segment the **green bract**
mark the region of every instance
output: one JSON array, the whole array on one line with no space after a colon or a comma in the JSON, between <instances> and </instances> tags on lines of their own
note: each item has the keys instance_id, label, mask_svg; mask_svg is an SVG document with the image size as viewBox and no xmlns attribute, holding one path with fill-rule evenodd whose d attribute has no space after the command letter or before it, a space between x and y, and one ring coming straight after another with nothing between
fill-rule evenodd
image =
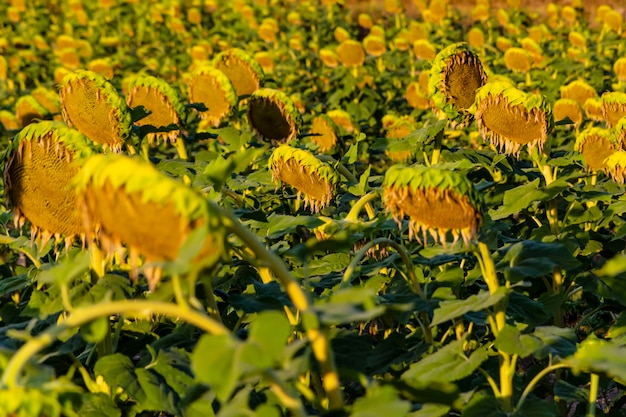
<instances>
[{"instance_id":1,"label":"green bract","mask_svg":"<svg viewBox=\"0 0 626 417\"><path fill-rule=\"evenodd\" d=\"M115 151L120 151L130 133L132 123L130 111L111 83L102 76L92 71L78 70L65 76L60 86L60 97L63 117L66 123L80 131L93 141Z\"/></svg>"},{"instance_id":2,"label":"green bract","mask_svg":"<svg viewBox=\"0 0 626 417\"><path fill-rule=\"evenodd\" d=\"M312 154L307 151L286 145L281 145L274 150L268 161L268 168L272 173L272 178L287 183L298 190L298 197L304 195L305 207L309 206L316 212L329 204L334 195L339 179L337 172L328 164L319 160Z\"/></svg>"},{"instance_id":3,"label":"green bract","mask_svg":"<svg viewBox=\"0 0 626 417\"><path fill-rule=\"evenodd\" d=\"M457 43L447 47L437 54L431 67L428 82L428 93L437 109L441 111L452 121L467 122L473 112L476 90L486 83L487 78L477 55L472 52L466 43Z\"/></svg>"},{"instance_id":4,"label":"green bract","mask_svg":"<svg viewBox=\"0 0 626 417\"><path fill-rule=\"evenodd\" d=\"M449 230L453 236L455 244L460 235L466 244L476 239L478 229L482 223L483 202L481 197L467 178L461 174L453 171L431 167L394 165L386 172L383 182L385 205L400 225L405 214L409 216L409 239L422 235L422 243L425 245L428 231L435 240L445 244L447 240L446 234Z\"/></svg>"},{"instance_id":5,"label":"green bract","mask_svg":"<svg viewBox=\"0 0 626 417\"><path fill-rule=\"evenodd\" d=\"M249 96L247 115L251 127L264 138L281 142L286 142L295 138L300 132L302 121L300 114L292 100L283 91L267 88L263 88L256 91Z\"/></svg>"},{"instance_id":6,"label":"green bract","mask_svg":"<svg viewBox=\"0 0 626 417\"><path fill-rule=\"evenodd\" d=\"M476 120L480 134L505 153L518 157L523 145L528 145L529 148L537 147L541 151L547 139L548 134L554 125L551 108L543 96L536 94L527 94L508 83L500 82L489 82L479 89L476 94Z\"/></svg>"}]
</instances>

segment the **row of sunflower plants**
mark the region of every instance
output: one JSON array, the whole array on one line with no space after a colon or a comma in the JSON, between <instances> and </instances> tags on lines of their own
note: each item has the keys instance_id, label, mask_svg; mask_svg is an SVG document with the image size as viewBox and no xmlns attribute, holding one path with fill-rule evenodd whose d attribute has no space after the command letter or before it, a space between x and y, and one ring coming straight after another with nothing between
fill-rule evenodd
<instances>
[{"instance_id":1,"label":"row of sunflower plants","mask_svg":"<svg viewBox=\"0 0 626 417\"><path fill-rule=\"evenodd\" d=\"M624 335L624 202L626 115L624 27L620 10L601 5L591 12L579 2L532 11L511 0L505 10L480 0L465 15L445 0L414 0L410 14L402 2L389 0L377 14L353 13L340 1L209 1L35 1L29 7L17 0L0 6L5 21L0 28L0 118L4 151L0 301L0 411L9 416L293 415L494 416L569 416L622 415L626 379Z\"/></svg>"}]
</instances>

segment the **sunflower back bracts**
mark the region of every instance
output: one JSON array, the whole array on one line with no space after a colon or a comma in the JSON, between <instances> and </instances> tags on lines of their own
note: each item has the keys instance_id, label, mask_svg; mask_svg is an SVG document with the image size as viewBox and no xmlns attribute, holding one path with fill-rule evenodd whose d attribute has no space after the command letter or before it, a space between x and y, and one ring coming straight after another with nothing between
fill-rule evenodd
<instances>
[{"instance_id":1,"label":"sunflower back bracts","mask_svg":"<svg viewBox=\"0 0 626 417\"><path fill-rule=\"evenodd\" d=\"M483 200L467 177L457 172L433 167L396 165L391 167L386 173L383 181L384 195L383 199L386 206L400 226L404 215L409 215L409 239L416 238L426 245L427 233L431 234L435 242L440 242L445 245L447 241L447 232L451 232L455 244L460 236L466 245L476 240L478 230L483 220Z\"/></svg>"},{"instance_id":2,"label":"sunflower back bracts","mask_svg":"<svg viewBox=\"0 0 626 417\"><path fill-rule=\"evenodd\" d=\"M248 102L248 108L247 113L250 126L260 135L264 138L274 141L283 142L287 142L293 139L299 134L302 124L301 116L291 98L282 91L268 88L261 88L250 95Z\"/></svg>"},{"instance_id":3,"label":"sunflower back bracts","mask_svg":"<svg viewBox=\"0 0 626 417\"><path fill-rule=\"evenodd\" d=\"M339 180L336 170L326 163L318 159L308 151L292 147L288 145L281 145L274 150L268 161L268 168L272 173L273 181L281 181L295 188L298 192L298 198L304 196L305 207L310 206L313 212L317 212L322 208L329 205L330 201L334 197Z\"/></svg>"},{"instance_id":4,"label":"sunflower back bracts","mask_svg":"<svg viewBox=\"0 0 626 417\"><path fill-rule=\"evenodd\" d=\"M139 255L147 261L167 261L176 259L183 243L192 231L199 227L209 228L207 240L194 260L204 266L215 264L225 251L225 230L219 214L200 193L159 171L149 163L139 158L112 154L108 155L96 155L86 160L82 168L73 181L86 222L90 230L94 230L94 239L98 241L105 253L113 254L125 245L129 250L131 266L137 266ZM160 277L160 271L147 274L151 289L155 287Z\"/></svg>"},{"instance_id":5,"label":"sunflower back bracts","mask_svg":"<svg viewBox=\"0 0 626 417\"><path fill-rule=\"evenodd\" d=\"M5 196L8 207L12 208L16 225L21 226L27 219L30 223L32 231L31 235L33 239L40 235L44 241L52 235L58 237L65 236L68 245L75 235L84 236L86 232L74 192L70 186L71 180L79 170L81 161L95 152L91 141L78 131L68 127L63 122L43 121L28 125L17 134L12 142L4 172Z\"/></svg>"},{"instance_id":6,"label":"sunflower back bracts","mask_svg":"<svg viewBox=\"0 0 626 417\"><path fill-rule=\"evenodd\" d=\"M476 90L486 83L487 77L478 56L471 51L466 43L457 43L447 47L437 54L430 70L428 82L428 93L436 108L442 112L453 122L467 123L470 119L473 105L475 101Z\"/></svg>"},{"instance_id":7,"label":"sunflower back bracts","mask_svg":"<svg viewBox=\"0 0 626 417\"><path fill-rule=\"evenodd\" d=\"M200 118L211 127L218 127L233 111L236 107L238 99L236 90L229 78L221 71L210 65L202 65L193 72L191 78L188 82L189 94L191 103L199 103L204 104L207 110L200 113Z\"/></svg>"},{"instance_id":8,"label":"sunflower back bracts","mask_svg":"<svg viewBox=\"0 0 626 417\"><path fill-rule=\"evenodd\" d=\"M224 73L229 78L233 85L238 96L242 96L251 94L262 86L264 78L264 73L259 63L251 56L243 50L236 48L231 48L216 55L212 62L213 66Z\"/></svg>"},{"instance_id":9,"label":"sunflower back bracts","mask_svg":"<svg viewBox=\"0 0 626 417\"><path fill-rule=\"evenodd\" d=\"M616 133L611 130L595 127L590 127L579 133L576 138L574 149L582 154L589 169L596 171L603 169L605 159L613 153L622 149L622 142Z\"/></svg>"},{"instance_id":10,"label":"sunflower back bracts","mask_svg":"<svg viewBox=\"0 0 626 417\"><path fill-rule=\"evenodd\" d=\"M60 97L63 119L68 125L77 129L94 142L118 152L121 148L130 134L132 122L130 112L125 102L119 95L111 83L95 72L83 70L78 70L65 76L60 86Z\"/></svg>"},{"instance_id":11,"label":"sunflower back bracts","mask_svg":"<svg viewBox=\"0 0 626 417\"><path fill-rule=\"evenodd\" d=\"M150 114L134 123L138 126L149 126L155 128L157 132L149 132L145 135L149 143L156 143L161 140L166 140L173 144L180 133L180 128L184 123L186 119L186 110L179 93L164 80L156 77L143 75L133 78L128 85L127 104L129 108L134 108L142 105Z\"/></svg>"},{"instance_id":12,"label":"sunflower back bracts","mask_svg":"<svg viewBox=\"0 0 626 417\"><path fill-rule=\"evenodd\" d=\"M527 94L506 82L491 82L486 84L477 91L476 98L476 120L480 134L487 140L504 152L518 157L522 147L526 145L531 149L535 147L542 151L543 147L554 124L551 108L543 96L536 94Z\"/></svg>"}]
</instances>

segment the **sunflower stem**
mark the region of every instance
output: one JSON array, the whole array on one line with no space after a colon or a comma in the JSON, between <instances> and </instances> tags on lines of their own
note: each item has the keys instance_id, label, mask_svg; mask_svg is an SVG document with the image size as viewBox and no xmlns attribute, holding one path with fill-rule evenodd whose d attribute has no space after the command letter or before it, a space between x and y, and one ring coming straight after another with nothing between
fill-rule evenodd
<instances>
[{"instance_id":1,"label":"sunflower stem","mask_svg":"<svg viewBox=\"0 0 626 417\"><path fill-rule=\"evenodd\" d=\"M173 274L171 279L176 303L183 309L189 309L189 305L183 293L181 280L179 274Z\"/></svg>"},{"instance_id":2,"label":"sunflower stem","mask_svg":"<svg viewBox=\"0 0 626 417\"><path fill-rule=\"evenodd\" d=\"M354 205L350 210L344 220L352 222L358 221L358 216L363 208L367 209L369 219L372 220L376 217L371 206L369 202L373 200L379 196L378 191L371 191L371 192L361 197Z\"/></svg>"},{"instance_id":3,"label":"sunflower stem","mask_svg":"<svg viewBox=\"0 0 626 417\"><path fill-rule=\"evenodd\" d=\"M590 377L590 382L589 397L587 406L587 410L586 417L596 417L596 406L598 393L599 383L599 375L593 372Z\"/></svg>"},{"instance_id":4,"label":"sunflower stem","mask_svg":"<svg viewBox=\"0 0 626 417\"><path fill-rule=\"evenodd\" d=\"M191 310L186 310L175 304L158 301L144 300L123 300L121 301L109 301L75 309L66 319L51 327L29 340L17 350L6 365L0 381L0 387L14 388L19 385L20 375L25 365L39 352L50 345L65 332L73 328L79 327L96 319L113 315L123 315L140 318L155 314L165 315L175 320L183 320L210 334L225 335L229 334L228 329L202 313Z\"/></svg>"},{"instance_id":5,"label":"sunflower stem","mask_svg":"<svg viewBox=\"0 0 626 417\"><path fill-rule=\"evenodd\" d=\"M179 158L183 160L187 160L188 158L188 153L186 147L186 145L184 139L180 136L176 138L176 148Z\"/></svg>"},{"instance_id":6,"label":"sunflower stem","mask_svg":"<svg viewBox=\"0 0 626 417\"><path fill-rule=\"evenodd\" d=\"M436 165L439 161L440 157L444 133L444 129L443 129L439 131L435 137L434 142L434 148L432 153L430 162L430 166Z\"/></svg>"},{"instance_id":7,"label":"sunflower stem","mask_svg":"<svg viewBox=\"0 0 626 417\"><path fill-rule=\"evenodd\" d=\"M554 364L556 365L551 365L545 368L535 375L535 376L528 384L525 388L517 403L516 408L519 411L528 396L533 390L543 377L552 372L559 369L568 367L564 364Z\"/></svg>"}]
</instances>

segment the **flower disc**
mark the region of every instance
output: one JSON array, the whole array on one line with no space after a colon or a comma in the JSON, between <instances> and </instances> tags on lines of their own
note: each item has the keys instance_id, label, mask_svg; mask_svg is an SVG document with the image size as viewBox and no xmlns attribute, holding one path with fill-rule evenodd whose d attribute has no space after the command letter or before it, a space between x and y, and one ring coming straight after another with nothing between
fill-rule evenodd
<instances>
[{"instance_id":1,"label":"flower disc","mask_svg":"<svg viewBox=\"0 0 626 417\"><path fill-rule=\"evenodd\" d=\"M16 117L21 126L26 126L38 120L42 120L48 118L49 114L48 110L43 106L31 95L24 95L17 100L15 106L15 111Z\"/></svg>"},{"instance_id":2,"label":"flower disc","mask_svg":"<svg viewBox=\"0 0 626 417\"><path fill-rule=\"evenodd\" d=\"M406 214L409 218L409 239L422 235L422 243L426 244L427 232L431 234L436 242L446 243L448 230L452 235L455 243L460 235L466 244L476 239L477 232L482 223L482 200L470 181L463 175L453 171L430 167L418 166L406 167L397 165L391 167L385 175L383 182L385 205L399 224Z\"/></svg>"},{"instance_id":3,"label":"flower disc","mask_svg":"<svg viewBox=\"0 0 626 417\"><path fill-rule=\"evenodd\" d=\"M272 174L273 179L281 181L290 185L298 190L298 197L304 195L305 207L310 206L315 213L329 204L334 195L339 178L337 173L330 165L321 161L308 151L291 147L287 145L281 145L274 150L268 161L268 167Z\"/></svg>"},{"instance_id":4,"label":"flower disc","mask_svg":"<svg viewBox=\"0 0 626 417\"><path fill-rule=\"evenodd\" d=\"M321 152L327 152L332 150L338 143L338 127L330 117L324 113L313 118L310 132L312 135L311 140L318 145Z\"/></svg>"},{"instance_id":5,"label":"flower disc","mask_svg":"<svg viewBox=\"0 0 626 417\"><path fill-rule=\"evenodd\" d=\"M233 85L238 96L242 96L251 94L255 91L260 88L264 78L263 70L253 57L241 49L233 48L217 54L213 61L214 67L222 72L229 78Z\"/></svg>"},{"instance_id":6,"label":"flower disc","mask_svg":"<svg viewBox=\"0 0 626 417\"><path fill-rule=\"evenodd\" d=\"M536 146L541 150L553 125L552 110L543 97L536 94L529 95L505 82L490 82L478 90L476 97L477 108L476 113L476 120L480 134L495 146L507 153L517 157L523 145L527 145L531 148Z\"/></svg>"},{"instance_id":7,"label":"flower disc","mask_svg":"<svg viewBox=\"0 0 626 417\"><path fill-rule=\"evenodd\" d=\"M90 71L78 70L65 76L60 86L60 96L63 118L68 125L77 129L94 142L110 148L119 152L130 132L132 123L130 112L126 104L118 94L113 85L100 75Z\"/></svg>"},{"instance_id":8,"label":"flower disc","mask_svg":"<svg viewBox=\"0 0 626 417\"><path fill-rule=\"evenodd\" d=\"M626 93L622 92L605 92L600 99L602 106L603 116L609 127L615 127L620 119L626 115Z\"/></svg>"},{"instance_id":9,"label":"flower disc","mask_svg":"<svg viewBox=\"0 0 626 417\"><path fill-rule=\"evenodd\" d=\"M250 126L264 138L281 142L285 142L294 138L298 135L302 123L300 114L292 101L286 94L281 91L267 88L263 88L254 92L249 99L247 112Z\"/></svg>"},{"instance_id":10,"label":"flower disc","mask_svg":"<svg viewBox=\"0 0 626 417\"><path fill-rule=\"evenodd\" d=\"M614 152L621 149L621 143L617 135L611 130L594 127L591 127L578 134L574 145L574 149L582 154L589 169L596 171L600 170L604 168L604 160Z\"/></svg>"},{"instance_id":11,"label":"flower disc","mask_svg":"<svg viewBox=\"0 0 626 417\"><path fill-rule=\"evenodd\" d=\"M44 121L30 124L19 132L13 140L4 173L5 193L7 205L13 209L16 221L21 223L26 219L31 223L34 234L51 235L64 235L68 238L85 234L82 217L78 209L75 193L69 187L71 180L79 170L81 159L94 153L91 142L79 132L68 127L63 122Z\"/></svg>"},{"instance_id":12,"label":"flower disc","mask_svg":"<svg viewBox=\"0 0 626 417\"><path fill-rule=\"evenodd\" d=\"M201 103L205 105L208 110L200 113L200 118L206 121L211 127L217 127L230 115L237 104L237 94L235 88L229 79L223 72L212 66L208 65L204 65L196 69L188 83L189 91L189 96L192 103Z\"/></svg>"},{"instance_id":13,"label":"flower disc","mask_svg":"<svg viewBox=\"0 0 626 417\"><path fill-rule=\"evenodd\" d=\"M583 80L576 80L560 88L561 98L567 98L576 100L581 106L584 106L586 101L591 98L597 98L597 93L595 89Z\"/></svg>"},{"instance_id":14,"label":"flower disc","mask_svg":"<svg viewBox=\"0 0 626 417\"><path fill-rule=\"evenodd\" d=\"M358 67L363 65L365 58L365 52L361 43L355 40L347 39L343 40L337 48L337 55L339 59L343 66L348 67Z\"/></svg>"},{"instance_id":15,"label":"flower disc","mask_svg":"<svg viewBox=\"0 0 626 417\"><path fill-rule=\"evenodd\" d=\"M458 43L449 46L438 53L434 61L429 74L428 87L429 95L437 108L448 116L450 120L460 119L461 122L468 122L470 115L470 109L475 101L476 90L486 83L486 76L479 58L470 50L466 43Z\"/></svg>"},{"instance_id":16,"label":"flower disc","mask_svg":"<svg viewBox=\"0 0 626 417\"><path fill-rule=\"evenodd\" d=\"M137 76L131 80L128 86L127 104L129 108L133 108L143 106L150 114L134 123L138 126L149 126L155 129L155 132L149 132L146 136L150 143L155 143L163 139L168 140L173 144L180 133L180 127L185 119L186 110L179 93L175 90L165 81L159 78L150 76Z\"/></svg>"}]
</instances>

